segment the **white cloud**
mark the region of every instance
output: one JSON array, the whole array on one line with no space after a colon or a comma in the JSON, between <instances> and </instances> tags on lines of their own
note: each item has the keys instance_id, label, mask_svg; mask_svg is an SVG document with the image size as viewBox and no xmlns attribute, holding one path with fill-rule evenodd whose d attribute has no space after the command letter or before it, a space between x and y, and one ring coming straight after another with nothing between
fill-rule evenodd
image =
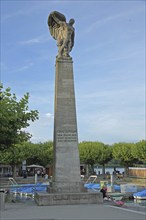
<instances>
[{"instance_id":1,"label":"white cloud","mask_svg":"<svg viewBox=\"0 0 146 220\"><path fill-rule=\"evenodd\" d=\"M109 15L106 17L102 19L98 20L97 21L97 17L95 22L90 24L90 25L85 31L86 33L90 33L92 31L96 31L97 29L98 28L112 21L116 20L120 18L125 18L127 15L129 18L129 15L135 14L137 13L144 12L144 8L143 7L139 7L141 8L137 8L136 10L128 10L125 12L119 13L117 14Z\"/></svg>"},{"instance_id":2,"label":"white cloud","mask_svg":"<svg viewBox=\"0 0 146 220\"><path fill-rule=\"evenodd\" d=\"M47 3L43 2L43 5L41 1L40 5L38 0L36 4L35 0L33 3L33 1L29 2L25 2L25 4L21 3L20 4L23 4L23 9L19 9L22 7L19 6L19 1L18 4L16 3L18 6L17 10L13 11L15 12L11 11L13 12L3 14L1 21L2 22L12 19L19 17L21 18L23 16L27 16L40 12L41 8L42 10L46 8L46 4L49 4L46 2ZM4 8L2 11L3 13ZM8 4L7 2L6 4ZM12 2L13 4L13 1ZM13 7L12 8L13 10Z\"/></svg>"},{"instance_id":3,"label":"white cloud","mask_svg":"<svg viewBox=\"0 0 146 220\"><path fill-rule=\"evenodd\" d=\"M34 142L42 142L50 140L52 140L53 136L53 115L50 113L40 113L39 115L39 119L34 122L30 122L30 126L26 129L28 132L32 134L32 136L31 141ZM49 116L51 117L48 117Z\"/></svg>"},{"instance_id":4,"label":"white cloud","mask_svg":"<svg viewBox=\"0 0 146 220\"><path fill-rule=\"evenodd\" d=\"M50 113L46 113L45 116L46 114L47 118L51 118L51 119L55 117Z\"/></svg>"},{"instance_id":5,"label":"white cloud","mask_svg":"<svg viewBox=\"0 0 146 220\"><path fill-rule=\"evenodd\" d=\"M19 44L23 45L27 45L40 43L44 43L48 41L49 41L50 35L43 35L30 39L22 41L19 42Z\"/></svg>"},{"instance_id":6,"label":"white cloud","mask_svg":"<svg viewBox=\"0 0 146 220\"><path fill-rule=\"evenodd\" d=\"M86 136L86 140L99 140L110 144L119 141L135 141L135 139L140 140L145 138L145 133L144 131L145 127L144 122L140 119L135 118L135 114L134 116L130 118L126 113L119 109L115 110L110 110L112 111L104 109L106 110L94 112L87 114L86 113L79 116L78 121L79 135L80 141L84 141Z\"/></svg>"},{"instance_id":7,"label":"white cloud","mask_svg":"<svg viewBox=\"0 0 146 220\"><path fill-rule=\"evenodd\" d=\"M35 138L34 134L30 140L31 142L36 143L49 141L50 140L46 138L42 138L42 136L36 136Z\"/></svg>"},{"instance_id":8,"label":"white cloud","mask_svg":"<svg viewBox=\"0 0 146 220\"><path fill-rule=\"evenodd\" d=\"M20 67L18 67L14 68L9 71L11 73L23 72L23 71L27 70L35 64L32 62L30 62L25 65Z\"/></svg>"}]
</instances>

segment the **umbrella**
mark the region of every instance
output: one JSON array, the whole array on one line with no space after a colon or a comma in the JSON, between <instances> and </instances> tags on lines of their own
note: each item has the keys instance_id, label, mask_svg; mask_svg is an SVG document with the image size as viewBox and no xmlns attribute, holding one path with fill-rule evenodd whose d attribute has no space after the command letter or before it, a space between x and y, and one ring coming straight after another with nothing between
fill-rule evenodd
<instances>
[{"instance_id":1,"label":"umbrella","mask_svg":"<svg viewBox=\"0 0 146 220\"><path fill-rule=\"evenodd\" d=\"M32 164L33 165L28 165L27 168L45 168L43 166Z\"/></svg>"}]
</instances>

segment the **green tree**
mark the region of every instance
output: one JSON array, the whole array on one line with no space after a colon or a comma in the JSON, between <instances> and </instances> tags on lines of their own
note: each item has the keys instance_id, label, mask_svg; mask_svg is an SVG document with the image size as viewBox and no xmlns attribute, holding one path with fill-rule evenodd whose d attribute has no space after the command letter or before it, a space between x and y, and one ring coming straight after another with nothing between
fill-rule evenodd
<instances>
[{"instance_id":1,"label":"green tree","mask_svg":"<svg viewBox=\"0 0 146 220\"><path fill-rule=\"evenodd\" d=\"M16 95L15 94L11 94L11 90L12 89L8 88L6 90L1 92L0 97L1 97L0 102L0 120L1 124L0 129L0 151L10 148L15 145L26 141L31 137L31 135L23 130L23 129L27 128L30 124L30 121L34 122L38 117L38 112L37 110L33 110L29 111L28 106L29 97L29 93L25 94L18 102Z\"/></svg>"},{"instance_id":2,"label":"green tree","mask_svg":"<svg viewBox=\"0 0 146 220\"><path fill-rule=\"evenodd\" d=\"M48 164L52 164L53 162L53 145L52 141L48 141L48 142L32 144L32 142L29 148L29 154L26 159L27 159L27 164L38 164L44 166L44 167L48 165Z\"/></svg>"},{"instance_id":3,"label":"green tree","mask_svg":"<svg viewBox=\"0 0 146 220\"><path fill-rule=\"evenodd\" d=\"M146 164L146 140L143 140L138 142L134 145L136 146L134 147L132 152L133 156L141 162L144 162L142 163Z\"/></svg>"},{"instance_id":4,"label":"green tree","mask_svg":"<svg viewBox=\"0 0 146 220\"><path fill-rule=\"evenodd\" d=\"M11 165L12 169L13 176L15 179L16 173L16 168L17 166L22 164L22 161L26 158L27 158L28 153L25 146L17 145L12 145L14 146L10 147L6 150L1 151L0 155L0 159L1 163L6 164L7 164Z\"/></svg>"},{"instance_id":5,"label":"green tree","mask_svg":"<svg viewBox=\"0 0 146 220\"><path fill-rule=\"evenodd\" d=\"M53 142L51 141L47 141L49 142L42 143L40 146L41 152L40 156L41 154L41 160L40 162L42 166L48 166L46 165L51 164L52 166L53 162Z\"/></svg>"},{"instance_id":6,"label":"green tree","mask_svg":"<svg viewBox=\"0 0 146 220\"><path fill-rule=\"evenodd\" d=\"M87 175L89 174L89 170L88 168L90 167L92 175L94 171L94 165L96 162L96 147L95 142L80 142L79 144L79 148L80 160L81 162L86 164L87 166Z\"/></svg>"},{"instance_id":7,"label":"green tree","mask_svg":"<svg viewBox=\"0 0 146 220\"><path fill-rule=\"evenodd\" d=\"M105 164L109 162L112 158L112 148L105 144L101 142L83 142L79 143L79 148L80 158L81 162L86 164L90 166L91 168L91 172L93 175L94 171L94 165L98 163L98 164L102 165L103 169L103 175L105 172Z\"/></svg>"},{"instance_id":8,"label":"green tree","mask_svg":"<svg viewBox=\"0 0 146 220\"><path fill-rule=\"evenodd\" d=\"M24 160L26 160L27 164L27 165L34 164L38 164L44 166L44 167L48 164L52 164L53 158L53 146L51 141L49 142L48 142L36 144L29 142L23 142L23 143L18 145L18 144L13 146L6 150L1 151L0 158L1 163L5 164L9 164L12 166L13 176L15 179L16 171L16 167L21 167L23 159Z\"/></svg>"},{"instance_id":9,"label":"green tree","mask_svg":"<svg viewBox=\"0 0 146 220\"><path fill-rule=\"evenodd\" d=\"M102 144L104 143L97 143L97 155L96 162L100 165L102 165L102 174L105 174L105 164L106 164L110 161L112 160L112 148L108 145Z\"/></svg>"},{"instance_id":10,"label":"green tree","mask_svg":"<svg viewBox=\"0 0 146 220\"><path fill-rule=\"evenodd\" d=\"M135 146L135 144L133 143L115 143L113 146L113 157L118 160L120 161L121 165L123 165L125 168L126 174L128 174L128 167L133 165L134 164L136 160L135 156L133 156L132 152Z\"/></svg>"}]
</instances>

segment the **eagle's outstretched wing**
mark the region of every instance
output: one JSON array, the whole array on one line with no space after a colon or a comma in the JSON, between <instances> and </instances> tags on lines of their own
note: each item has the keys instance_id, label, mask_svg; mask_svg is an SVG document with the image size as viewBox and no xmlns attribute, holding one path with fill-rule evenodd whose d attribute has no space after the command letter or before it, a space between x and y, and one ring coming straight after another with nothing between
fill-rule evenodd
<instances>
[{"instance_id":1,"label":"eagle's outstretched wing","mask_svg":"<svg viewBox=\"0 0 146 220\"><path fill-rule=\"evenodd\" d=\"M62 28L61 24L62 22L66 22L66 19L64 15L59 12L55 11L51 13L48 18L48 24L51 36L56 40L58 41L58 38L63 38Z\"/></svg>"}]
</instances>

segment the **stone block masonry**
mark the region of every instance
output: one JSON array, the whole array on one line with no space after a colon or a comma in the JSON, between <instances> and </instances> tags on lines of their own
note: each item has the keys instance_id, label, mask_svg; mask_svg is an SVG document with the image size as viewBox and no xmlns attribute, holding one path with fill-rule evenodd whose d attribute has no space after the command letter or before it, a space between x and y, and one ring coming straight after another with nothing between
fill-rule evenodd
<instances>
[{"instance_id":1,"label":"stone block masonry","mask_svg":"<svg viewBox=\"0 0 146 220\"><path fill-rule=\"evenodd\" d=\"M102 204L103 202L103 197L101 193L60 193L52 194L37 192L35 198L36 203L40 206L57 205L69 205L93 204Z\"/></svg>"},{"instance_id":2,"label":"stone block masonry","mask_svg":"<svg viewBox=\"0 0 146 220\"><path fill-rule=\"evenodd\" d=\"M81 192L81 188L80 165L78 147L78 140L77 123L76 114L75 97L74 84L73 69L73 65L72 58L57 58L56 61L55 92L54 121L54 158L53 177L53 181L52 185L54 192Z\"/></svg>"}]
</instances>

